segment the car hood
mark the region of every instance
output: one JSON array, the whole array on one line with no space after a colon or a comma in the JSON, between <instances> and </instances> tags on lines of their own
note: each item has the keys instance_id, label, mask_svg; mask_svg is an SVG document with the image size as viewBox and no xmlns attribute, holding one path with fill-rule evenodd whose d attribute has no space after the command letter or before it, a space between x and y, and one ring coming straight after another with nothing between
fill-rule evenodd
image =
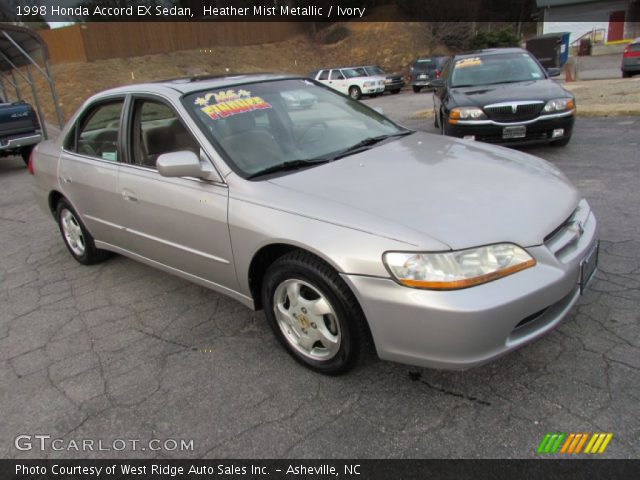
<instances>
[{"instance_id":1,"label":"car hood","mask_svg":"<svg viewBox=\"0 0 640 480\"><path fill-rule=\"evenodd\" d=\"M483 106L495 103L524 100L542 100L544 101L555 98L571 97L569 93L554 81L549 79L544 80L530 81L471 87L452 87L451 91L451 95L455 103L459 106L466 106L473 105L482 107Z\"/></svg>"},{"instance_id":2,"label":"car hood","mask_svg":"<svg viewBox=\"0 0 640 480\"><path fill-rule=\"evenodd\" d=\"M543 243L543 239L569 217L581 199L578 192L560 171L544 160L514 150L423 133L416 133L333 162L272 179L267 183L288 190L288 195L279 195L280 201L286 203L280 207L299 214L377 234L427 248L434 245L433 239L455 249L501 242L512 242L522 246L531 246Z\"/></svg>"}]
</instances>

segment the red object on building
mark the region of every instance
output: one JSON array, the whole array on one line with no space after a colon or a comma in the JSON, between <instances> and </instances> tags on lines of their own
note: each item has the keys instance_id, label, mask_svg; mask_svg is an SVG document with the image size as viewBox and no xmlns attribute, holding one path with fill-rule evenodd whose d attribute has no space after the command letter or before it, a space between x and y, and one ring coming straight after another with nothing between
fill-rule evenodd
<instances>
[{"instance_id":1,"label":"red object on building","mask_svg":"<svg viewBox=\"0 0 640 480\"><path fill-rule=\"evenodd\" d=\"M608 42L616 41L624 39L624 33L625 11L617 11L611 13L609 17L609 23L607 39Z\"/></svg>"}]
</instances>

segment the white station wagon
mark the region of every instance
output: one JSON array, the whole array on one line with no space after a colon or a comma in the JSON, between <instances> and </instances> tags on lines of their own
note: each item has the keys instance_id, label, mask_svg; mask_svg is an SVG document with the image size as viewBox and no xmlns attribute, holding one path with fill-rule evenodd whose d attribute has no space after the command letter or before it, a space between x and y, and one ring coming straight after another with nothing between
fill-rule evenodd
<instances>
[{"instance_id":1,"label":"white station wagon","mask_svg":"<svg viewBox=\"0 0 640 480\"><path fill-rule=\"evenodd\" d=\"M346 68L340 68L324 69L309 73L309 77L342 93L349 96L355 100L359 100L363 95L370 96L376 96L384 93L386 77L382 76L368 76L367 72L361 67L350 67Z\"/></svg>"}]
</instances>

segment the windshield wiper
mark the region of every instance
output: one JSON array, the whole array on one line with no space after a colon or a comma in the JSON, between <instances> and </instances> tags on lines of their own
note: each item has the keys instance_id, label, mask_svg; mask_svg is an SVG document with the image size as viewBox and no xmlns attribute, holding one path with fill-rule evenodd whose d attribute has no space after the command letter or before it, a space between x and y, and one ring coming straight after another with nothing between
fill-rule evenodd
<instances>
[{"instance_id":1,"label":"windshield wiper","mask_svg":"<svg viewBox=\"0 0 640 480\"><path fill-rule=\"evenodd\" d=\"M320 164L326 163L330 160L324 159L307 159L301 160L293 160L270 166L249 175L245 178L250 179L272 173L284 171L301 169L302 168Z\"/></svg>"},{"instance_id":2,"label":"windshield wiper","mask_svg":"<svg viewBox=\"0 0 640 480\"><path fill-rule=\"evenodd\" d=\"M340 151L329 158L333 161L344 157L350 155L363 151L376 144L380 142L389 138L404 136L414 133L414 132L410 130L400 132L393 134L389 134L366 138L359 142L345 149Z\"/></svg>"}]
</instances>

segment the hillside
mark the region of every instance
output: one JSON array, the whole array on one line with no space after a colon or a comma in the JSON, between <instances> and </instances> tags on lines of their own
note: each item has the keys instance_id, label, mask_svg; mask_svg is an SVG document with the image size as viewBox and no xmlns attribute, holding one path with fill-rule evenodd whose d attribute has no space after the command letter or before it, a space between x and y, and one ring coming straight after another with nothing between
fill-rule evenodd
<instances>
[{"instance_id":1,"label":"hillside","mask_svg":"<svg viewBox=\"0 0 640 480\"><path fill-rule=\"evenodd\" d=\"M342 24L335 24L330 28L346 28L348 32L346 38L330 45L312 41L309 36L303 35L284 42L240 47L217 47L122 59L113 59L90 62L53 65L52 69L65 120L91 95L104 89L122 85L191 75L270 71L305 74L314 69L324 66L356 64L377 64L391 71L404 71L411 60L417 56L430 53L424 46L426 33L424 24L403 22L350 22ZM49 101L45 105L45 115L49 121L53 120L53 109ZM28 91L25 84L22 92Z\"/></svg>"}]
</instances>

